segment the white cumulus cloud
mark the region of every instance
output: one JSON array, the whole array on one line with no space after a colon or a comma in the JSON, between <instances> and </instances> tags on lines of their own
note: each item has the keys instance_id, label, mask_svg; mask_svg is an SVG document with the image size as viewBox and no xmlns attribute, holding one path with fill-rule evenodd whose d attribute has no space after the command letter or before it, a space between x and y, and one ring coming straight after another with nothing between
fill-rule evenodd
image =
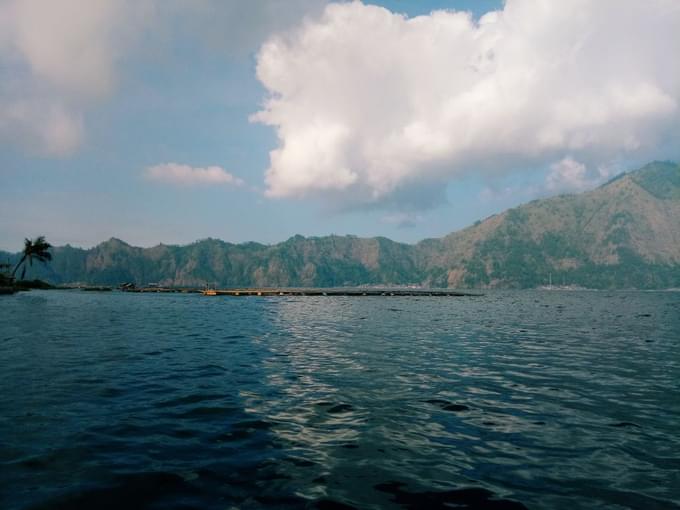
<instances>
[{"instance_id":1,"label":"white cumulus cloud","mask_svg":"<svg viewBox=\"0 0 680 510\"><path fill-rule=\"evenodd\" d=\"M546 179L546 188L550 191L560 191L565 190L581 191L593 186L593 181L588 178L586 166L570 158L564 158L564 159L551 165L549 174Z\"/></svg>"},{"instance_id":2,"label":"white cumulus cloud","mask_svg":"<svg viewBox=\"0 0 680 510\"><path fill-rule=\"evenodd\" d=\"M225 184L237 186L242 186L244 182L219 166L197 167L193 167L185 164L171 163L165 163L145 168L144 175L148 180L182 186L195 185L218 185Z\"/></svg>"},{"instance_id":3,"label":"white cumulus cloud","mask_svg":"<svg viewBox=\"0 0 680 510\"><path fill-rule=\"evenodd\" d=\"M570 157L566 157L550 165L550 170L545 180L545 190L551 193L560 192L581 192L596 187L604 182L620 171L615 165L607 164L600 165L597 169L590 170L582 163L575 160Z\"/></svg>"},{"instance_id":4,"label":"white cumulus cloud","mask_svg":"<svg viewBox=\"0 0 680 510\"><path fill-rule=\"evenodd\" d=\"M680 4L675 0L506 0L503 10L486 14L477 22L465 12L438 11L411 19L359 1L329 5L320 17L306 20L296 30L268 39L257 56L257 76L269 93L261 111L252 120L275 127L280 143L271 153L266 179L268 196L289 198L324 193L346 203L384 203L425 182L440 190L443 181L477 169L510 172L522 165L540 166L558 162L555 177L582 186L579 163L595 168L622 155L650 154L680 132L680 61L673 54L680 45Z\"/></svg>"}]
</instances>

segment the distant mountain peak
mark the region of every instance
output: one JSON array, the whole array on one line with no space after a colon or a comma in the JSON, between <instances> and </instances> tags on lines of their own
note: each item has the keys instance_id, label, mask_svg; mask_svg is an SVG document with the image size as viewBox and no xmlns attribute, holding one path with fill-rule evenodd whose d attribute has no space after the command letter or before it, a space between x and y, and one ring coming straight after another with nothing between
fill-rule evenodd
<instances>
[{"instance_id":1,"label":"distant mountain peak","mask_svg":"<svg viewBox=\"0 0 680 510\"><path fill-rule=\"evenodd\" d=\"M669 160L656 160L651 162L636 170L630 172L631 175L635 175L649 173L667 172L671 172L678 171L680 167L677 163Z\"/></svg>"},{"instance_id":2,"label":"distant mountain peak","mask_svg":"<svg viewBox=\"0 0 680 510\"><path fill-rule=\"evenodd\" d=\"M120 246L131 247L131 245L120 239L115 237L112 237L100 244L102 245L111 245L116 246L116 245Z\"/></svg>"},{"instance_id":3,"label":"distant mountain peak","mask_svg":"<svg viewBox=\"0 0 680 510\"><path fill-rule=\"evenodd\" d=\"M667 199L676 200L680 199L680 165L669 161L657 161L647 165L636 171L629 173L633 181L652 195L660 199L667 200Z\"/></svg>"}]
</instances>

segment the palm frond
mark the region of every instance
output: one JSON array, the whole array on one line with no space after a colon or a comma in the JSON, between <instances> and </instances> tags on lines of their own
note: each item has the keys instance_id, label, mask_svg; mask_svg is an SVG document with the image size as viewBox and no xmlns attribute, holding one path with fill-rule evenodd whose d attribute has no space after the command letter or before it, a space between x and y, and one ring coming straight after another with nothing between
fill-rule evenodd
<instances>
[{"instance_id":1,"label":"palm frond","mask_svg":"<svg viewBox=\"0 0 680 510\"><path fill-rule=\"evenodd\" d=\"M28 266L32 266L34 259L43 263L52 260L52 255L48 250L53 246L45 240L45 236L39 236L34 239L25 238L24 243L24 248L21 259L14 268L12 272L13 277L19 268L19 267L23 266L21 275L21 279L24 278L26 271L26 262L28 262Z\"/></svg>"}]
</instances>

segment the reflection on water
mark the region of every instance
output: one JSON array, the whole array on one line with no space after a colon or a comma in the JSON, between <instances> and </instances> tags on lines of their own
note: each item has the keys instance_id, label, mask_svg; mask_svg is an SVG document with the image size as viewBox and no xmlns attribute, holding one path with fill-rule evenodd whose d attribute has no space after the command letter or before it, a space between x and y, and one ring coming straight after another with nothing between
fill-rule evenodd
<instances>
[{"instance_id":1,"label":"reflection on water","mask_svg":"<svg viewBox=\"0 0 680 510\"><path fill-rule=\"evenodd\" d=\"M0 508L507 508L676 508L680 503L680 397L680 293L498 292L479 298L378 298L318 297L208 299L195 295L160 296L49 291L8 296L0 304Z\"/></svg>"}]
</instances>

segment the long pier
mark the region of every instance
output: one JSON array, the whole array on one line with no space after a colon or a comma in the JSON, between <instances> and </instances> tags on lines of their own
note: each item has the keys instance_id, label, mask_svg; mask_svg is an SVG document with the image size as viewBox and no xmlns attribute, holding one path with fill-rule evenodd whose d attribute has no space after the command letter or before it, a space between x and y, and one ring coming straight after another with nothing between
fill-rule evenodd
<instances>
[{"instance_id":1,"label":"long pier","mask_svg":"<svg viewBox=\"0 0 680 510\"><path fill-rule=\"evenodd\" d=\"M444 289L398 288L303 288L237 288L223 289L169 288L152 287L146 288L125 289L125 292L148 293L200 293L205 296L227 296L238 297L257 296L266 297L289 296L348 296L353 297L376 296L419 296L446 297L479 296L480 294Z\"/></svg>"}]
</instances>

